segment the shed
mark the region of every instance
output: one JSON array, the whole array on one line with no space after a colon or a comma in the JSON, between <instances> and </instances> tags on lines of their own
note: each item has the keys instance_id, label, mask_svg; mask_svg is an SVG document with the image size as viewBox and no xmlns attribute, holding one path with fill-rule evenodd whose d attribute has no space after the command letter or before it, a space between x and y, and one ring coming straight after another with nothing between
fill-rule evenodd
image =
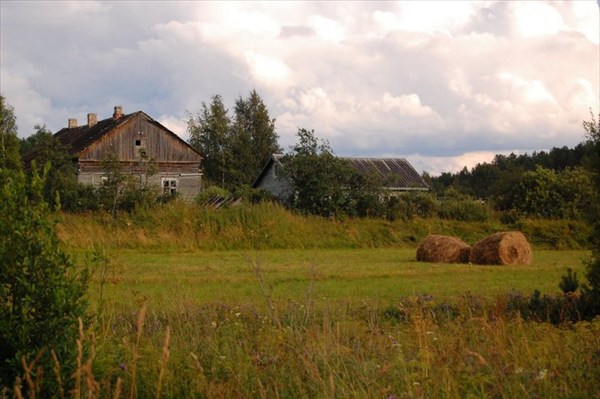
<instances>
[{"instance_id":1,"label":"shed","mask_svg":"<svg viewBox=\"0 0 600 399\"><path fill-rule=\"evenodd\" d=\"M349 166L362 174L377 174L381 180L383 185L383 189L391 193L411 191L429 191L429 186L406 159L402 158L376 158L354 157L341 157L339 158L347 162ZM294 183L280 172L285 166L282 162L284 158L284 154L273 154L263 168L260 174L253 184L254 188L262 189L269 192L281 201L287 201L294 192Z\"/></svg>"}]
</instances>

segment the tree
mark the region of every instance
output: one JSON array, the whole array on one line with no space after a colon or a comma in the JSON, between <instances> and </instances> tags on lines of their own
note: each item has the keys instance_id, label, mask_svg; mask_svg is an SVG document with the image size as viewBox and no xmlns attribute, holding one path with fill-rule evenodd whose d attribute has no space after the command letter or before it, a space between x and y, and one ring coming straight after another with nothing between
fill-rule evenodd
<instances>
[{"instance_id":1,"label":"tree","mask_svg":"<svg viewBox=\"0 0 600 399\"><path fill-rule=\"evenodd\" d=\"M600 315L600 213L596 206L595 213L592 217L594 228L591 239L592 245L592 258L588 261L585 275L588 281L583 287L583 293L588 299L590 308L589 312L594 315ZM594 150L590 160L591 171L595 184L596 193L600 196L600 115L599 113L597 122L592 112L590 121L584 121L583 126L588 142L592 145Z\"/></svg>"},{"instance_id":2,"label":"tree","mask_svg":"<svg viewBox=\"0 0 600 399\"><path fill-rule=\"evenodd\" d=\"M228 163L231 159L228 143L230 131L231 122L228 115L228 111L225 107L220 95L214 95L209 106L204 102L202 102L202 110L195 116L189 114L188 125L188 131L190 134L190 144L204 156L204 174L206 179L213 184L219 184L222 188L225 184L225 179L228 172Z\"/></svg>"},{"instance_id":3,"label":"tree","mask_svg":"<svg viewBox=\"0 0 600 399\"><path fill-rule=\"evenodd\" d=\"M245 100L242 96L236 100L234 112L234 119L232 124L229 145L231 159L230 168L231 176L228 187L234 190L239 185L250 185L258 175L262 167L272 154L282 151L277 142L278 136L275 130L275 119L271 119L263 101L254 89Z\"/></svg>"},{"instance_id":4,"label":"tree","mask_svg":"<svg viewBox=\"0 0 600 399\"><path fill-rule=\"evenodd\" d=\"M21 142L21 146L30 171L34 169L36 173L41 174L44 167L48 162L52 165L45 180L45 185L43 190L45 200L50 204L70 207L72 203L77 202L81 190L77 181L75 165L67 148L43 125L38 124L34 128L36 132ZM35 166L30 162L35 159Z\"/></svg>"},{"instance_id":5,"label":"tree","mask_svg":"<svg viewBox=\"0 0 600 399\"><path fill-rule=\"evenodd\" d=\"M7 169L20 170L22 166L20 154L20 143L17 134L17 129L16 118L13 107L8 104L3 96L0 95L0 169Z\"/></svg>"},{"instance_id":6,"label":"tree","mask_svg":"<svg viewBox=\"0 0 600 399\"><path fill-rule=\"evenodd\" d=\"M296 191L290 201L292 207L306 213L324 216L333 216L341 212L347 199L348 180L351 175L347 164L335 156L328 142L316 139L313 130L299 129L297 133L298 143L292 148L292 152L283 157L282 162L285 166L282 172L293 181Z\"/></svg>"},{"instance_id":7,"label":"tree","mask_svg":"<svg viewBox=\"0 0 600 399\"><path fill-rule=\"evenodd\" d=\"M267 108L257 92L253 89L247 98L239 97L235 103L233 119L229 117L220 95L213 96L210 106L203 102L201 111L195 116L190 115L188 121L188 130L190 134L190 144L205 156L204 165L205 177L213 184L217 184L230 191L239 191L242 185L249 186L258 175L262 167L272 154L282 152L277 142L278 138L275 129L275 120L270 118Z\"/></svg>"},{"instance_id":8,"label":"tree","mask_svg":"<svg viewBox=\"0 0 600 399\"><path fill-rule=\"evenodd\" d=\"M52 350L56 354L61 364L62 381L69 381L76 353L75 342L78 329L78 318L85 318L87 305L85 297L88 283L88 273L79 271L69 256L60 249L55 223L50 220L50 208L43 198L43 188L50 165L48 163L40 176L34 167L29 184L23 171L16 172L0 168L0 191L2 198L0 202L0 293L0 386L12 386L17 376L22 374L22 358L29 364L35 359L36 367L43 367L46 373L53 373ZM58 392L52 384L53 379L45 379L44 385L40 387L44 397L58 397Z\"/></svg>"}]
</instances>

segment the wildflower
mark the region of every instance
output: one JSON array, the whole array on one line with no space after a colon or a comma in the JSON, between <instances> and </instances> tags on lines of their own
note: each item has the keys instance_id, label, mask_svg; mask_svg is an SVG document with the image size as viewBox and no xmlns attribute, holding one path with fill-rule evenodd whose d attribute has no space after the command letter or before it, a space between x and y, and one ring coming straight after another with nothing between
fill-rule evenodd
<instances>
[{"instance_id":1,"label":"wildflower","mask_svg":"<svg viewBox=\"0 0 600 399\"><path fill-rule=\"evenodd\" d=\"M217 327L217 325L216 321L212 321L211 324L212 327L215 328Z\"/></svg>"},{"instance_id":2,"label":"wildflower","mask_svg":"<svg viewBox=\"0 0 600 399\"><path fill-rule=\"evenodd\" d=\"M119 364L119 368L123 371L126 371L127 370L127 366L125 362L124 364L123 362Z\"/></svg>"},{"instance_id":3,"label":"wildflower","mask_svg":"<svg viewBox=\"0 0 600 399\"><path fill-rule=\"evenodd\" d=\"M535 378L538 380L544 380L546 376L547 372L547 370L545 369L541 370L540 370L537 377Z\"/></svg>"}]
</instances>

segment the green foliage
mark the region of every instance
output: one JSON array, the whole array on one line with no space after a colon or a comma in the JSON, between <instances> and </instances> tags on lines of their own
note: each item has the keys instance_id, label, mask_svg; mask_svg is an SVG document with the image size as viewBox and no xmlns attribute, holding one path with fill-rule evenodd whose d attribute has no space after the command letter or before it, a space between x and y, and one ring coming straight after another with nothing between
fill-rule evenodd
<instances>
[{"instance_id":1,"label":"green foliage","mask_svg":"<svg viewBox=\"0 0 600 399\"><path fill-rule=\"evenodd\" d=\"M462 194L451 188L446 191L445 195L441 200L437 212L438 217L442 219L446 219L473 222L480 222L488 220L491 216L492 212L488 205L481 200L475 200L468 196Z\"/></svg>"},{"instance_id":2,"label":"green foliage","mask_svg":"<svg viewBox=\"0 0 600 399\"><path fill-rule=\"evenodd\" d=\"M226 177L229 173L228 167L232 160L229 143L230 137L231 122L228 115L228 111L224 106L221 95L214 95L209 106L203 101L201 111L195 116L189 114L188 125L188 131L190 135L190 145L199 151L204 157L203 163L204 175L208 181L224 187Z\"/></svg>"},{"instance_id":3,"label":"green foliage","mask_svg":"<svg viewBox=\"0 0 600 399\"><path fill-rule=\"evenodd\" d=\"M231 174L230 190L241 184L251 184L258 175L261 169L272 154L282 152L277 142L278 136L275 130L275 119L271 119L267 109L262 99L254 89L246 99L240 97L235 101L234 116L231 128L230 151L233 160L229 166Z\"/></svg>"},{"instance_id":4,"label":"green foliage","mask_svg":"<svg viewBox=\"0 0 600 399\"><path fill-rule=\"evenodd\" d=\"M55 224L49 220L49 207L43 199L43 189L49 166L45 167L43 176L39 176L34 166L30 184L26 184L24 173L11 173L3 169L0 173L2 200L0 204L0 258L2 262L0 277L0 386L12 386L15 377L22 373L22 357L28 364L37 357L36 364L45 366L48 371L53 369L50 351L54 351L60 360L69 365L61 370L63 380L69 379L76 350L74 343L78 327L78 318L86 317L86 304L87 274L79 271L69 256L60 249ZM57 392L50 378L42 389L43 397L50 397Z\"/></svg>"},{"instance_id":5,"label":"green foliage","mask_svg":"<svg viewBox=\"0 0 600 399\"><path fill-rule=\"evenodd\" d=\"M587 262L585 275L588 283L582 286L582 294L589 299L590 312L596 315L600 315L600 207L596 206L592 211L590 219L593 224L593 233L591 234L592 256ZM597 121L591 113L591 120L583 122L583 126L586 132L588 142L594 149L594 156L592 157L589 165L596 192L596 198L600 198L600 114Z\"/></svg>"},{"instance_id":6,"label":"green foliage","mask_svg":"<svg viewBox=\"0 0 600 399\"><path fill-rule=\"evenodd\" d=\"M298 142L293 148L291 154L286 154L282 160L285 167L281 172L294 183L296 191L294 196L290 200L292 207L307 214L326 216L335 216L343 213L345 204L348 198L346 193L349 185L349 179L352 175L350 169L344 161L334 155L332 149L326 141L319 141L316 137L313 130L299 129L297 133Z\"/></svg>"},{"instance_id":7,"label":"green foliage","mask_svg":"<svg viewBox=\"0 0 600 399\"><path fill-rule=\"evenodd\" d=\"M385 205L382 200L383 194L382 183L381 179L377 173L373 171L365 174L352 170L348 168L347 175L347 182L345 187L341 187L346 197L343 205L344 213L350 216L367 217L382 217L385 211Z\"/></svg>"},{"instance_id":8,"label":"green foliage","mask_svg":"<svg viewBox=\"0 0 600 399\"><path fill-rule=\"evenodd\" d=\"M561 281L559 283L559 287L562 291L562 292L566 294L574 292L579 288L579 282L577 277L577 273L572 270L571 268L567 268L567 273L561 277Z\"/></svg>"},{"instance_id":9,"label":"green foliage","mask_svg":"<svg viewBox=\"0 0 600 399\"><path fill-rule=\"evenodd\" d=\"M103 159L103 166L106 178L103 182L101 186L94 190L97 201L97 208L108 211L115 218L119 210L131 212L139 208L146 208L170 201L177 197L177 193L173 194L169 192L160 192L158 187L152 186L149 182L149 178L157 172L157 168L156 163L153 159L149 159L145 154L141 154L140 160L137 166L143 172L138 175L124 173L123 167L116 154L112 153ZM82 200L88 199L88 196L83 196ZM90 193L82 192L82 194L94 194Z\"/></svg>"},{"instance_id":10,"label":"green foliage","mask_svg":"<svg viewBox=\"0 0 600 399\"><path fill-rule=\"evenodd\" d=\"M428 181L434 192L441 196L449 187L473 198L487 200L496 210L507 211L523 206L524 197L529 196L528 206L535 206L534 213L540 210L555 217L580 217L587 214L588 208L593 201L587 201L585 195L589 188L586 184L587 177L582 174L582 167L592 170L589 166L594 162L594 149L590 142L578 144L573 150L566 147L554 148L548 152L543 151L520 155L497 155L491 163L478 164L470 170L466 168L457 173L443 173L437 177L428 176ZM538 172L539 168L545 171L550 171L557 179L552 176ZM549 188L547 183L558 184L558 187ZM543 194L546 198L536 200L538 194ZM575 197L569 196L569 190L574 191ZM550 201L545 207L539 202ZM531 209L527 208L528 214L533 214ZM553 216L557 214L568 216ZM522 180L527 177L527 181Z\"/></svg>"},{"instance_id":11,"label":"green foliage","mask_svg":"<svg viewBox=\"0 0 600 399\"><path fill-rule=\"evenodd\" d=\"M17 130L16 117L14 113L14 108L8 104L3 96L0 96L0 169L21 170L22 166L20 154L20 143L17 134Z\"/></svg>"},{"instance_id":12,"label":"green foliage","mask_svg":"<svg viewBox=\"0 0 600 399\"><path fill-rule=\"evenodd\" d=\"M227 190L218 186L211 186L201 191L197 196L196 196L194 200L196 204L201 205L205 204L209 200L216 197L221 198L227 198L231 197L231 193Z\"/></svg>"},{"instance_id":13,"label":"green foliage","mask_svg":"<svg viewBox=\"0 0 600 399\"><path fill-rule=\"evenodd\" d=\"M75 166L67 149L45 126L35 125L36 133L21 142L25 152L25 156L29 163L28 168L31 172L37 167L36 173L41 173L41 169L49 162L51 166L43 189L45 201L56 206L64 206L69 210L70 204L79 202L77 197L82 190L77 182ZM30 162L35 159L35 165Z\"/></svg>"},{"instance_id":14,"label":"green foliage","mask_svg":"<svg viewBox=\"0 0 600 399\"><path fill-rule=\"evenodd\" d=\"M389 196L385 202L385 218L391 221L398 219L405 220L411 220L416 217L423 218L430 218L437 215L439 208L439 204L431 193L425 192L419 192L408 192L397 195Z\"/></svg>"},{"instance_id":15,"label":"green foliage","mask_svg":"<svg viewBox=\"0 0 600 399\"><path fill-rule=\"evenodd\" d=\"M554 218L575 219L584 217L593 212L593 208L598 207L598 198L593 186L590 175L584 168L568 168L563 171L558 172L538 166L535 171L531 171L524 173L519 183L513 192L513 203L516 210L525 215L544 218Z\"/></svg>"},{"instance_id":16,"label":"green foliage","mask_svg":"<svg viewBox=\"0 0 600 399\"><path fill-rule=\"evenodd\" d=\"M190 114L188 121L188 130L190 134L190 144L205 156L204 165L206 179L213 185L218 185L232 192L241 185L250 185L259 173L261 168L271 155L282 151L277 143L278 136L275 130L275 120L270 118L268 111L262 99L254 89L247 98L239 97L235 103L233 119L229 117L220 95L213 95L211 105L202 103L202 110L195 116Z\"/></svg>"}]
</instances>

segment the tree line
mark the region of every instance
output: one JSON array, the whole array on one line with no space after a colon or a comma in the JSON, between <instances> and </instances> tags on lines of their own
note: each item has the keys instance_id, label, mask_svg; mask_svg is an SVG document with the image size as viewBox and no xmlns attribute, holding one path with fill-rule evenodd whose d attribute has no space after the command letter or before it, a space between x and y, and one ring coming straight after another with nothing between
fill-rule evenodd
<instances>
[{"instance_id":1,"label":"tree line","mask_svg":"<svg viewBox=\"0 0 600 399\"><path fill-rule=\"evenodd\" d=\"M492 162L478 164L470 170L466 168L456 173L445 172L438 176L422 175L431 187L431 193L408 193L391 197L381 191L381 185L376 174L362 175L355 173L337 157L328 142L319 139L313 130L298 128L296 142L285 154L283 174L294 183L296 190L287 203L290 208L305 213L326 216L344 215L395 218L432 217L465 220L483 220L496 211L508 221L524 217L579 219L598 214L600 199L593 181L598 158L591 139L571 148L564 147L521 155L496 155ZM213 95L208 103L204 102L196 113L188 112L187 125L190 145L203 155L203 170L207 191L201 198L213 192L256 200L268 199L269 195L250 188L271 155L282 152L275 123L260 95L253 89L246 97L238 96L231 111L227 108L221 95ZM76 171L67 150L44 125L36 125L34 135L18 140L14 111L2 96L2 135L0 139L3 167L22 168L21 159L28 154L35 153L35 166L39 174L46 163L52 163L43 189L46 200L68 211L133 209L163 202L170 198L153 194L151 187L138 184L129 176L120 172L119 163L109 159L105 160L106 180L102 187L96 189L77 183ZM151 172L154 159L143 159Z\"/></svg>"},{"instance_id":2,"label":"tree line","mask_svg":"<svg viewBox=\"0 0 600 399\"><path fill-rule=\"evenodd\" d=\"M519 155L496 155L490 163L481 163L470 169L464 168L456 173L445 172L435 177L424 174L424 178L438 197L462 195L487 202L496 211L509 212L520 216L550 218L583 218L598 211L598 194L593 183L598 157L592 140L587 140L572 148L565 147Z\"/></svg>"}]
</instances>

